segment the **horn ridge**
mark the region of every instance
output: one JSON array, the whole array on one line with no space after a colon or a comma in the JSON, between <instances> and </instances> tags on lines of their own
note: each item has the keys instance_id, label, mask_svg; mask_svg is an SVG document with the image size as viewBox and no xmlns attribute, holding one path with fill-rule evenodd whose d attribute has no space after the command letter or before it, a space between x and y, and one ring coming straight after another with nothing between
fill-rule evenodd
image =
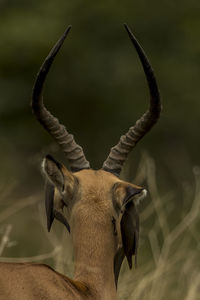
<instances>
[{"instance_id":1,"label":"horn ridge","mask_svg":"<svg viewBox=\"0 0 200 300\"><path fill-rule=\"evenodd\" d=\"M32 102L31 104L33 113L41 124L58 143L65 154L69 162L71 170L73 172L84 169L90 169L90 164L86 159L82 147L77 144L74 139L73 135L69 134L64 125L60 124L58 119L53 116L45 107L43 101L43 91L45 80L52 64L56 55L60 49L71 28L71 24L54 46L44 61L37 75L35 83L33 89L32 98Z\"/></svg>"},{"instance_id":2,"label":"horn ridge","mask_svg":"<svg viewBox=\"0 0 200 300\"><path fill-rule=\"evenodd\" d=\"M128 131L125 135L121 136L120 140L116 146L112 147L109 155L104 163L102 168L107 171L119 176L123 165L128 155L138 142L153 126L158 120L160 116L161 108L161 104L160 95L155 76L153 69L144 51L135 37L129 28L125 23L124 25L130 39L134 46L140 59L147 81L149 89L150 97L150 105L148 110L143 114L141 118L137 120L134 126L130 127Z\"/></svg>"}]
</instances>

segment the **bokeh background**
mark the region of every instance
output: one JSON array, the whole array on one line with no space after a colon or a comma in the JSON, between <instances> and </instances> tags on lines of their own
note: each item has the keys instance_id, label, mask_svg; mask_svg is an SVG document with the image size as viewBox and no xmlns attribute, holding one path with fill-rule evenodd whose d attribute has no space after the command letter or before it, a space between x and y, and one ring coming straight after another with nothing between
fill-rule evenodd
<instances>
[{"instance_id":1,"label":"bokeh background","mask_svg":"<svg viewBox=\"0 0 200 300\"><path fill-rule=\"evenodd\" d=\"M0 176L0 253L2 257L23 258L46 262L64 272L71 268L72 254L64 255L70 246L67 235L59 224L54 225L54 233L46 234L43 201L44 182L40 170L41 158L49 153L67 164L59 148L33 117L30 106L32 87L39 67L51 48L70 23L73 27L49 74L45 89L45 104L75 136L77 142L83 146L86 156L90 161L93 168L100 168L110 149L146 109L148 105L148 91L145 77L136 53L123 27L124 22L128 23L147 53L155 71L162 97L163 109L160 121L137 146L130 156L123 173L123 178L146 186L151 192L140 208L143 222L142 227L138 270L129 272L124 264L120 288L120 299L198 299L200 284L199 270L200 246L198 240L199 216L190 212L198 212L199 182L200 148L199 129L200 103L199 99L200 91L199 79L200 75L200 2L196 0L158 1L103 0L99 1L63 0L28 0L0 0L0 155L1 159ZM177 226L183 228L168 247L167 260L163 262L162 250L172 231L177 230ZM153 271L155 278L144 283L141 288L137 282L146 277L149 278ZM159 278L163 293L162 298L155 284ZM178 264L173 263L173 255L177 256ZM180 288L176 279L181 273ZM160 264L167 271L160 272ZM133 292L137 287L139 292L135 296ZM192 252L195 260L191 260Z\"/></svg>"}]
</instances>

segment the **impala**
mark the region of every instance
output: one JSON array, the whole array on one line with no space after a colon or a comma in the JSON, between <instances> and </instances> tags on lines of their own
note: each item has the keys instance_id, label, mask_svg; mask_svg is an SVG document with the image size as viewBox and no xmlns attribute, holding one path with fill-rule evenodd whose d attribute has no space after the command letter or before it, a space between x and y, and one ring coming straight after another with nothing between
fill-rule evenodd
<instances>
[{"instance_id":1,"label":"impala","mask_svg":"<svg viewBox=\"0 0 200 300\"><path fill-rule=\"evenodd\" d=\"M119 177L122 167L129 153L137 143L151 128L157 121L160 115L161 107L159 92L153 70L143 50L125 23L125 28L138 54L146 76L150 93L150 107L146 112L126 134L121 137L117 145L113 147L100 170L92 170L81 147L75 142L74 138L45 107L43 101L43 89L45 80L54 59L70 30L70 25L55 45L45 60L40 69L33 89L32 108L34 114L38 120L57 142L65 154L69 164L70 171L48 154L43 160L42 168L46 178L46 196L45 200L48 230L50 231L54 218L64 224L72 236L72 240L74 252L74 262L75 266L73 280L57 272L45 264L15 263L0 263L0 299L36 300L93 299L112 300L117 299L117 281L123 259L126 257L130 268L132 268L132 258L137 256L139 232L139 219L136 206L138 200L146 196L146 190L131 183L123 181Z\"/></svg>"}]
</instances>

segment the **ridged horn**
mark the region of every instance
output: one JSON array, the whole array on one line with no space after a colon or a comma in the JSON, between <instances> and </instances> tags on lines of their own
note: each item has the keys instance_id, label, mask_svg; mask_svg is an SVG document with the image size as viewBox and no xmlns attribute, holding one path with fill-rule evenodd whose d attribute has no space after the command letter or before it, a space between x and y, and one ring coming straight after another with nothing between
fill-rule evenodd
<instances>
[{"instance_id":1,"label":"ridged horn","mask_svg":"<svg viewBox=\"0 0 200 300\"><path fill-rule=\"evenodd\" d=\"M32 110L34 114L38 120L42 125L51 135L57 142L61 148L64 152L69 162L70 167L73 172L83 169L87 169L90 168L90 164L86 159L82 149L75 141L73 135L69 134L64 125L60 124L58 119L55 118L45 107L43 101L43 89L46 78L52 64L56 55L60 49L71 28L69 25L65 32L54 46L44 61L37 75L35 83L33 88L32 101Z\"/></svg>"},{"instance_id":2,"label":"ridged horn","mask_svg":"<svg viewBox=\"0 0 200 300\"><path fill-rule=\"evenodd\" d=\"M121 136L120 140L117 145L112 148L106 160L103 164L103 170L107 171L119 176L123 165L126 160L129 153L135 146L140 139L147 133L158 120L160 115L161 109L161 103L160 96L154 72L148 59L144 51L131 31L128 26L124 24L125 28L128 33L129 37L135 48L137 52L143 67L147 81L149 89L150 95L150 104L149 109L145 112L141 118L137 120L136 124L132 127L130 127L128 131L125 135Z\"/></svg>"}]
</instances>

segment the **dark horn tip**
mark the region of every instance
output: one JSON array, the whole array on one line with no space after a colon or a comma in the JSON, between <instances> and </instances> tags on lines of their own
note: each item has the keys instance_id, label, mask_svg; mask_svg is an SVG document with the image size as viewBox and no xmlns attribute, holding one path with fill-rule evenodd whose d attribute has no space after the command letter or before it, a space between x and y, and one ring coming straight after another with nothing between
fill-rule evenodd
<instances>
[{"instance_id":1,"label":"dark horn tip","mask_svg":"<svg viewBox=\"0 0 200 300\"><path fill-rule=\"evenodd\" d=\"M130 38L134 44L138 44L138 42L136 38L130 28L125 22L124 25L124 26Z\"/></svg>"},{"instance_id":2,"label":"dark horn tip","mask_svg":"<svg viewBox=\"0 0 200 300\"><path fill-rule=\"evenodd\" d=\"M65 33L63 34L67 35L70 30L71 30L72 26L73 25L69 25L65 31Z\"/></svg>"},{"instance_id":3,"label":"dark horn tip","mask_svg":"<svg viewBox=\"0 0 200 300\"><path fill-rule=\"evenodd\" d=\"M128 23L125 23L123 24L125 28L128 33L131 33L131 31L128 25L126 24Z\"/></svg>"},{"instance_id":4,"label":"dark horn tip","mask_svg":"<svg viewBox=\"0 0 200 300\"><path fill-rule=\"evenodd\" d=\"M128 27L127 23L123 23L124 27L127 28L128 28Z\"/></svg>"}]
</instances>

